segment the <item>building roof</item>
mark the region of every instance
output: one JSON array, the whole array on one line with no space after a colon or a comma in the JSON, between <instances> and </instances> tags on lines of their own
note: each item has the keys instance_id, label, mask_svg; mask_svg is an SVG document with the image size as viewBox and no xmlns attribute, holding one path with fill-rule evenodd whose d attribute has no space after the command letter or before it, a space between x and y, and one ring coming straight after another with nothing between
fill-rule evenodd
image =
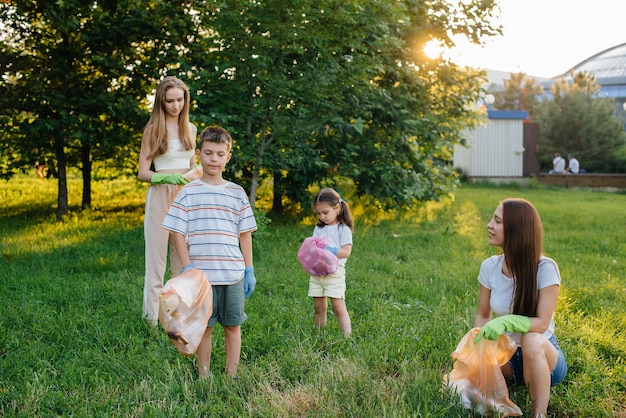
<instances>
[{"instance_id":1,"label":"building roof","mask_svg":"<svg viewBox=\"0 0 626 418\"><path fill-rule=\"evenodd\" d=\"M618 81L619 84L623 84L626 79L626 42L598 53L586 59L569 70L561 76L555 77L558 78L564 76L568 77L572 72L576 73L582 71L594 74L596 79L600 84L604 84L600 80L607 82L611 79ZM606 84L614 84L610 82Z\"/></svg>"},{"instance_id":2,"label":"building roof","mask_svg":"<svg viewBox=\"0 0 626 418\"><path fill-rule=\"evenodd\" d=\"M522 111L500 110L490 110L486 111L489 119L520 119L524 120L528 118L528 111Z\"/></svg>"}]
</instances>

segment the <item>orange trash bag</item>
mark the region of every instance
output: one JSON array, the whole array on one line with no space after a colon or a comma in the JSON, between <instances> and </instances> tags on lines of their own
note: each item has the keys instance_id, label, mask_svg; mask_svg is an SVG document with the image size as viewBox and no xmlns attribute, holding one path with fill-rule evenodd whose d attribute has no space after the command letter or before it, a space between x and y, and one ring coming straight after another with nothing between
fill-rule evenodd
<instances>
[{"instance_id":1,"label":"orange trash bag","mask_svg":"<svg viewBox=\"0 0 626 418\"><path fill-rule=\"evenodd\" d=\"M506 363L512 357L516 350L516 342L504 333L495 342L484 338L476 344L474 340L480 328L472 328L461 340L451 356L455 361L452 371L443 377L444 389L450 390L456 393L464 407L482 415L489 411L498 411L502 417L515 416L522 416L522 410L510 400L508 388L500 367Z\"/></svg>"},{"instance_id":2,"label":"orange trash bag","mask_svg":"<svg viewBox=\"0 0 626 418\"><path fill-rule=\"evenodd\" d=\"M194 268L190 268L180 275L169 280L164 286L159 296L159 321L178 351L185 355L193 355L197 349L207 328L208 321L212 314L213 295L211 286L203 272Z\"/></svg>"},{"instance_id":3,"label":"orange trash bag","mask_svg":"<svg viewBox=\"0 0 626 418\"><path fill-rule=\"evenodd\" d=\"M183 174L183 178L189 181L193 181L201 178L203 174L203 169L201 165L197 165L193 167L190 170Z\"/></svg>"}]
</instances>

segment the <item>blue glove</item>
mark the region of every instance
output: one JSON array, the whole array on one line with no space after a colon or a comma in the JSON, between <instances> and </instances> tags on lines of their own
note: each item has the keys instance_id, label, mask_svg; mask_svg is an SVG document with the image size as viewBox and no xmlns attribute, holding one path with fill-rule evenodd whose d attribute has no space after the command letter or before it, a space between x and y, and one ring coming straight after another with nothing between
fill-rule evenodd
<instances>
[{"instance_id":1,"label":"blue glove","mask_svg":"<svg viewBox=\"0 0 626 418\"><path fill-rule=\"evenodd\" d=\"M193 266L191 262L190 263L182 268L181 273L183 273L189 269L194 267Z\"/></svg>"},{"instance_id":2,"label":"blue glove","mask_svg":"<svg viewBox=\"0 0 626 418\"><path fill-rule=\"evenodd\" d=\"M254 273L254 267L250 266L245 268L244 281L244 290L245 298L248 298L252 293L253 292L257 282Z\"/></svg>"},{"instance_id":3,"label":"blue glove","mask_svg":"<svg viewBox=\"0 0 626 418\"><path fill-rule=\"evenodd\" d=\"M335 255L337 255L339 249L335 247L325 246L323 248L331 252Z\"/></svg>"}]
</instances>

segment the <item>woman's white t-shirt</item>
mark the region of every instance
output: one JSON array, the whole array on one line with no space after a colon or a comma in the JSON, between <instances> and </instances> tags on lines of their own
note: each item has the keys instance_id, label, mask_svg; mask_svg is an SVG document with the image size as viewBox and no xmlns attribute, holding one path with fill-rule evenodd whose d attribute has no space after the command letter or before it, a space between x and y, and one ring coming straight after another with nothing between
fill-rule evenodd
<instances>
[{"instance_id":1,"label":"woman's white t-shirt","mask_svg":"<svg viewBox=\"0 0 626 418\"><path fill-rule=\"evenodd\" d=\"M478 279L479 283L486 288L491 290L490 301L490 305L491 309L496 316L508 315L512 313L512 305L515 286L514 279L506 276L502 273L502 269L504 261L504 255L497 255L484 260L481 265ZM538 283L538 290L553 285L560 285L561 281L560 273L557 265L553 259L541 255L539 264L537 277ZM554 334L554 313L544 334L548 339ZM520 343L520 333L506 333L516 341L519 346Z\"/></svg>"}]
</instances>

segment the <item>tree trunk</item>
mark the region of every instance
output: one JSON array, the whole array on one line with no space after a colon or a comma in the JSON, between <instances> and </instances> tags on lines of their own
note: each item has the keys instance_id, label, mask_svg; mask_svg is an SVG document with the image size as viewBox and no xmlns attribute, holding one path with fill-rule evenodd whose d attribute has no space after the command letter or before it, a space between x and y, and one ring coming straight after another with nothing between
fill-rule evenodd
<instances>
[{"instance_id":1,"label":"tree trunk","mask_svg":"<svg viewBox=\"0 0 626 418\"><path fill-rule=\"evenodd\" d=\"M255 207L256 195L258 187L259 179L260 176L259 169L255 167L253 171L252 180L251 178L250 194L249 198L251 207L253 208Z\"/></svg>"},{"instance_id":2,"label":"tree trunk","mask_svg":"<svg viewBox=\"0 0 626 418\"><path fill-rule=\"evenodd\" d=\"M278 172L274 172L273 179L273 197L272 212L283 214L282 190L281 186L282 176L282 172L276 171Z\"/></svg>"},{"instance_id":3,"label":"tree trunk","mask_svg":"<svg viewBox=\"0 0 626 418\"><path fill-rule=\"evenodd\" d=\"M67 160L62 140L57 138L55 141L55 154L57 162L58 186L58 194L56 215L58 222L62 220L64 216L68 214L68 201L67 178L66 168L67 166Z\"/></svg>"},{"instance_id":4,"label":"tree trunk","mask_svg":"<svg viewBox=\"0 0 626 418\"><path fill-rule=\"evenodd\" d=\"M87 144L83 144L81 148L82 170L83 189L82 200L82 204L81 206L83 210L91 208L91 175L92 163L90 157L90 146Z\"/></svg>"},{"instance_id":5,"label":"tree trunk","mask_svg":"<svg viewBox=\"0 0 626 418\"><path fill-rule=\"evenodd\" d=\"M249 196L251 207L255 209L256 196L259 185L260 173L263 161L264 147L263 141L257 148L257 155L256 164L252 171L253 173L251 181L250 192L250 196Z\"/></svg>"}]
</instances>

